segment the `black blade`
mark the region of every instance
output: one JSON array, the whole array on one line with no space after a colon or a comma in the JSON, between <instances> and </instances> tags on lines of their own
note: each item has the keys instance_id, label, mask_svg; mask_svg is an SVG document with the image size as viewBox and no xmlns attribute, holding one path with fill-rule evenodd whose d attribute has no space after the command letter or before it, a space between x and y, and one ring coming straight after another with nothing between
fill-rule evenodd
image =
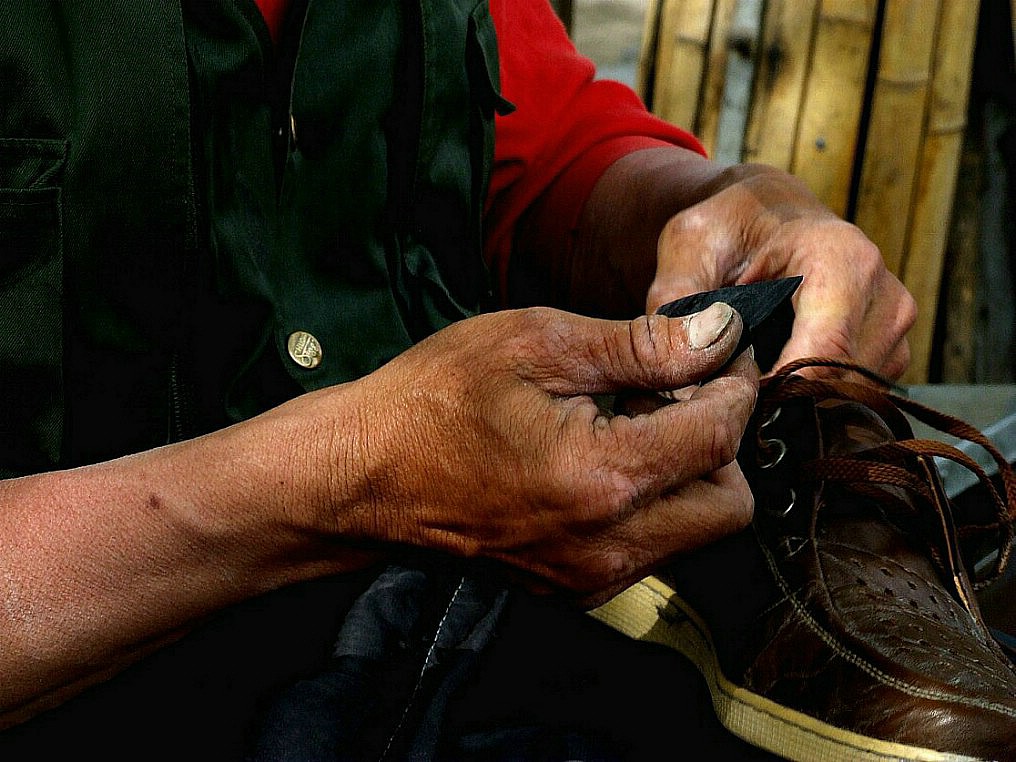
<instances>
[{"instance_id":1,"label":"black blade","mask_svg":"<svg viewBox=\"0 0 1016 762\"><path fill-rule=\"evenodd\" d=\"M756 361L763 372L771 369L791 333L794 314L791 297L803 280L803 276L794 276L780 279L722 288L711 291L694 294L668 303L659 308L658 313L671 317L679 317L700 311L716 302L725 302L738 311L744 324L744 330L739 344L731 358L736 357L750 345L754 347Z\"/></svg>"}]
</instances>

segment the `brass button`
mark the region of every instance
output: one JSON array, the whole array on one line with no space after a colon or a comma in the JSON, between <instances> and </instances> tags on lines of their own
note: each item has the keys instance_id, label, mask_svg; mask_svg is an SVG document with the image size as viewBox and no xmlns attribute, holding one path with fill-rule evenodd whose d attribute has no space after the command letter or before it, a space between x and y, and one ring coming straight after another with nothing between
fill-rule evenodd
<instances>
[{"instance_id":1,"label":"brass button","mask_svg":"<svg viewBox=\"0 0 1016 762\"><path fill-rule=\"evenodd\" d=\"M322 361L323 353L321 345L313 335L304 331L296 331L288 337L287 346L288 352L292 360L302 367L309 369L316 368Z\"/></svg>"}]
</instances>

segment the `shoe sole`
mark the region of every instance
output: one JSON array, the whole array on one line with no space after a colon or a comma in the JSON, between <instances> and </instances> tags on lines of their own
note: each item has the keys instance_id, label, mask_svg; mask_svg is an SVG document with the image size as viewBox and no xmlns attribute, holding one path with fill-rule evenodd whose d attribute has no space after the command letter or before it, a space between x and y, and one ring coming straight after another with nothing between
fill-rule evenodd
<instances>
[{"instance_id":1,"label":"shoe sole","mask_svg":"<svg viewBox=\"0 0 1016 762\"><path fill-rule=\"evenodd\" d=\"M694 664L706 681L717 717L727 730L751 744L796 762L984 762L975 758L884 741L841 729L779 704L732 683L720 670L708 629L704 623L670 586L657 577L648 577L589 613L596 619L631 638L663 645L682 653Z\"/></svg>"}]
</instances>

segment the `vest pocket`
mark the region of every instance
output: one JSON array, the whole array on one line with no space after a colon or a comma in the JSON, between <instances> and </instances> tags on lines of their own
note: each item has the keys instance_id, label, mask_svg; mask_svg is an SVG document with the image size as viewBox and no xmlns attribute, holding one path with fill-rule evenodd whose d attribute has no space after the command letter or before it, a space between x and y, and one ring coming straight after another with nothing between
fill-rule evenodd
<instances>
[{"instance_id":1,"label":"vest pocket","mask_svg":"<svg viewBox=\"0 0 1016 762\"><path fill-rule=\"evenodd\" d=\"M63 167L64 143L56 141L0 140L0 255L0 435L0 478L50 469L59 463L62 438L63 410L62 358L63 352L63 276L61 198L60 186L54 185Z\"/></svg>"}]
</instances>

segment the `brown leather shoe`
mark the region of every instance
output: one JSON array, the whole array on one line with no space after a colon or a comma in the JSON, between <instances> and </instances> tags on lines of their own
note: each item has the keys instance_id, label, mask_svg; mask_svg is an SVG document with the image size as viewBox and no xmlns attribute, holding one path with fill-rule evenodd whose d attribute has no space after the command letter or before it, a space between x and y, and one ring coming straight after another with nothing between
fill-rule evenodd
<instances>
[{"instance_id":1,"label":"brown leather shoe","mask_svg":"<svg viewBox=\"0 0 1016 762\"><path fill-rule=\"evenodd\" d=\"M980 614L961 544L971 553L981 553L986 536L998 543L992 573L1004 570L1012 543L1011 506L1016 506L1016 483L1009 464L971 427L865 382L804 378L796 372L809 365L837 366L879 380L861 368L817 360L794 363L766 380L739 458L757 500L751 528L685 557L591 613L631 637L663 643L685 654L706 678L718 717L729 730L755 745L793 760L1016 760L1016 669L992 638ZM968 456L937 441L916 440L902 411L989 448L1004 475L1003 496L994 491L984 516L955 516L938 478L934 457L956 459L988 480Z\"/></svg>"}]
</instances>

